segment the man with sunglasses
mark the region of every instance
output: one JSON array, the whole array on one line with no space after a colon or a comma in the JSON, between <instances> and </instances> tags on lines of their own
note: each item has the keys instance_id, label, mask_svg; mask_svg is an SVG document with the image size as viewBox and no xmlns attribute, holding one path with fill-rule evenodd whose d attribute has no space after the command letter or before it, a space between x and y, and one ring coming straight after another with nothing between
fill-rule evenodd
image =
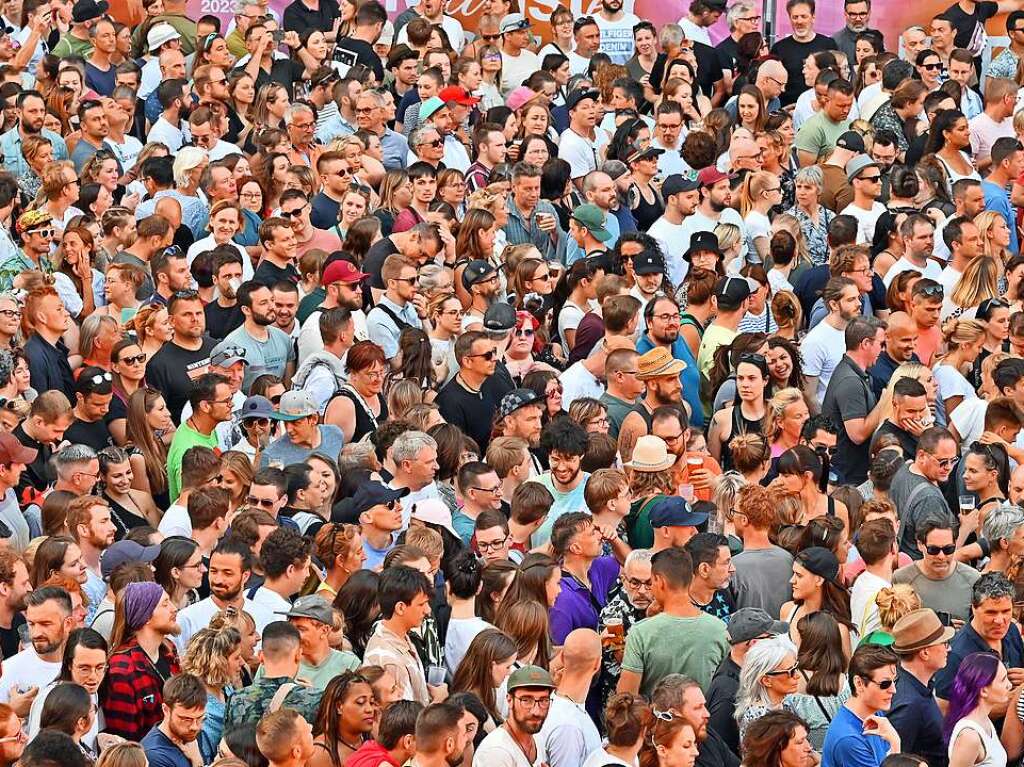
<instances>
[{"instance_id":1,"label":"man with sunglasses","mask_svg":"<svg viewBox=\"0 0 1024 767\"><path fill-rule=\"evenodd\" d=\"M918 439L918 450L914 461L899 468L892 481L889 497L897 510L902 526L900 549L913 559L920 560L925 555L919 546L918 524L932 513L940 513L947 518L951 529L953 518L939 485L948 479L956 463L957 457L957 442L949 431L940 427L930 427L922 432Z\"/></svg>"},{"instance_id":2,"label":"man with sunglasses","mask_svg":"<svg viewBox=\"0 0 1024 767\"><path fill-rule=\"evenodd\" d=\"M846 166L847 179L853 189L853 201L839 212L843 215L850 215L858 220L857 244L871 244L873 241L875 225L878 219L886 209L878 200L881 195L882 177L880 166L866 154L860 154L849 161Z\"/></svg>"},{"instance_id":3,"label":"man with sunglasses","mask_svg":"<svg viewBox=\"0 0 1024 767\"><path fill-rule=\"evenodd\" d=\"M441 413L447 422L457 426L476 441L481 450L485 452L490 439L492 419L503 397L513 389L506 375L495 375L500 356L495 343L486 332L470 330L458 337L455 344L455 357L460 370L438 393L437 402Z\"/></svg>"},{"instance_id":4,"label":"man with sunglasses","mask_svg":"<svg viewBox=\"0 0 1024 767\"><path fill-rule=\"evenodd\" d=\"M340 204L352 180L352 176L349 164L340 152L328 151L321 154L316 161L315 166L323 186L319 192L310 200L311 208L311 225L326 232L336 225L340 217Z\"/></svg>"},{"instance_id":5,"label":"man with sunglasses","mask_svg":"<svg viewBox=\"0 0 1024 767\"><path fill-rule=\"evenodd\" d=\"M111 373L100 367L88 366L80 370L75 384L76 402L72 411L74 419L66 431L65 438L74 444L84 444L98 451L115 444L109 426L114 419L123 419L127 416L123 405L118 400L120 407L112 413L111 408L113 398Z\"/></svg>"}]
</instances>

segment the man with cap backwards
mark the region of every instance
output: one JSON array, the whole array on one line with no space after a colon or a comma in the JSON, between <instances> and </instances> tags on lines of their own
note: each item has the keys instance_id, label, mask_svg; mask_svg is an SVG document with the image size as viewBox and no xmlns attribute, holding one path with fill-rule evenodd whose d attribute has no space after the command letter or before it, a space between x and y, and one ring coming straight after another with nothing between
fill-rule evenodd
<instances>
[{"instance_id":1,"label":"man with cap backwards","mask_svg":"<svg viewBox=\"0 0 1024 767\"><path fill-rule=\"evenodd\" d=\"M507 683L507 704L509 715L502 725L489 733L481 743L476 752L474 763L496 767L540 767L548 761L541 739L537 737L548 715L555 684L547 671L536 666L522 666L510 676Z\"/></svg>"},{"instance_id":2,"label":"man with cap backwards","mask_svg":"<svg viewBox=\"0 0 1024 767\"><path fill-rule=\"evenodd\" d=\"M358 522L362 536L362 544L366 558L364 569L377 570L383 563L385 557L394 546L398 532L403 528L403 506L401 500L411 492L408 487L393 489L375 481L370 481L360 486L351 500L349 507L349 516Z\"/></svg>"},{"instance_id":3,"label":"man with cap backwards","mask_svg":"<svg viewBox=\"0 0 1024 767\"><path fill-rule=\"evenodd\" d=\"M463 286L469 295L471 300L470 304L463 317L462 326L463 331L472 329L477 330L483 329L484 315L493 304L499 299L500 283L497 269L491 262L483 260L472 260L466 266L462 273L461 278Z\"/></svg>"},{"instance_id":4,"label":"man with cap backwards","mask_svg":"<svg viewBox=\"0 0 1024 767\"><path fill-rule=\"evenodd\" d=\"M531 462L533 467L532 476L540 475L544 469L533 451L538 447L540 439L544 401L542 397L530 389L517 388L505 395L500 402L496 416L496 422L500 429L501 436L523 438L530 447Z\"/></svg>"},{"instance_id":5,"label":"man with cap backwards","mask_svg":"<svg viewBox=\"0 0 1024 767\"><path fill-rule=\"evenodd\" d=\"M847 164L856 157L867 152L863 137L855 131L849 130L840 135L832 152L825 161L818 165L823 177L823 182L818 202L830 211L842 211L854 200L854 191L846 172Z\"/></svg>"},{"instance_id":6,"label":"man with cap backwards","mask_svg":"<svg viewBox=\"0 0 1024 767\"><path fill-rule=\"evenodd\" d=\"M30 531L24 515L21 511L15 491L27 466L35 461L39 450L23 445L14 435L4 432L0 436L0 497L0 523L8 529L6 537L9 547L17 552L23 551L29 545Z\"/></svg>"},{"instance_id":7,"label":"man with cap backwards","mask_svg":"<svg viewBox=\"0 0 1024 767\"><path fill-rule=\"evenodd\" d=\"M740 670L751 647L760 640L788 634L789 627L787 623L773 620L767 612L757 607L744 607L732 613L726 631L730 650L716 671L706 692L707 706L710 716L708 728L720 734L735 754L739 752L739 729L734 715L736 697L739 685Z\"/></svg>"},{"instance_id":8,"label":"man with cap backwards","mask_svg":"<svg viewBox=\"0 0 1024 767\"><path fill-rule=\"evenodd\" d=\"M289 611L281 613L299 632L302 658L299 665L298 679L308 683L312 689L323 691L331 679L347 670L355 670L360 664L360 659L350 652L332 649L328 639L333 630L334 614L332 606L320 595L307 595L297 599Z\"/></svg>"},{"instance_id":9,"label":"man with cap backwards","mask_svg":"<svg viewBox=\"0 0 1024 767\"><path fill-rule=\"evenodd\" d=\"M871 244L874 236L875 225L878 219L886 209L878 200L881 195L882 186L881 181L882 175L878 164L867 155L861 154L848 161L846 168L847 178L853 189L853 201L840 211L841 215L850 215L858 220L857 244Z\"/></svg>"},{"instance_id":10,"label":"man with cap backwards","mask_svg":"<svg viewBox=\"0 0 1024 767\"><path fill-rule=\"evenodd\" d=\"M541 69L541 62L538 56L529 49L531 42L531 25L528 17L520 13L511 13L503 16L499 24L499 31L502 37L501 49L502 69L500 88L503 96L507 95L511 90L520 85L532 74Z\"/></svg>"},{"instance_id":11,"label":"man with cap backwards","mask_svg":"<svg viewBox=\"0 0 1024 767\"><path fill-rule=\"evenodd\" d=\"M570 264L582 258L600 257L608 251L608 246L615 238L609 227L609 218L604 210L594 203L586 203L576 207L570 215L568 235L571 241L576 247L568 246L566 257Z\"/></svg>"},{"instance_id":12,"label":"man with cap backwards","mask_svg":"<svg viewBox=\"0 0 1024 767\"><path fill-rule=\"evenodd\" d=\"M285 423L285 434L270 444L261 457L260 468L279 464L283 466L304 461L314 452L329 456L339 455L345 439L341 428L334 424L319 424L320 409L309 393L303 390L285 392L281 399L277 418Z\"/></svg>"},{"instance_id":13,"label":"man with cap backwards","mask_svg":"<svg viewBox=\"0 0 1024 767\"><path fill-rule=\"evenodd\" d=\"M936 673L945 667L949 653L949 642L956 633L954 629L943 625L935 612L928 608L920 608L905 615L896 622L892 631L895 640L892 647L900 658L896 689L887 717L899 734L904 751L921 755L928 765L944 765L948 763L948 755L943 738L943 714L936 701L931 681Z\"/></svg>"},{"instance_id":14,"label":"man with cap backwards","mask_svg":"<svg viewBox=\"0 0 1024 767\"><path fill-rule=\"evenodd\" d=\"M443 88L437 96L446 104L449 118L445 124L440 124L435 113L434 124L438 127L444 140L444 162L446 167L457 169L464 173L468 171L471 163L466 146L468 142L464 129L468 124L469 115L481 100L457 84Z\"/></svg>"},{"instance_id":15,"label":"man with cap backwards","mask_svg":"<svg viewBox=\"0 0 1024 767\"><path fill-rule=\"evenodd\" d=\"M693 215L700 200L700 185L697 174L691 171L684 174L672 174L665 179L661 189L665 204L664 213L649 227L648 234L658 240L663 253L667 255L668 277L675 286L681 284L689 269L688 259L681 255L689 248L692 237L683 220Z\"/></svg>"},{"instance_id":16,"label":"man with cap backwards","mask_svg":"<svg viewBox=\"0 0 1024 767\"><path fill-rule=\"evenodd\" d=\"M604 131L596 127L598 120L598 107L599 91L592 89L578 89L567 95L566 102L569 114L569 127L561 134L558 156L569 163L571 170L571 176L577 187L581 187L584 176L597 169L599 159L610 139Z\"/></svg>"}]
</instances>

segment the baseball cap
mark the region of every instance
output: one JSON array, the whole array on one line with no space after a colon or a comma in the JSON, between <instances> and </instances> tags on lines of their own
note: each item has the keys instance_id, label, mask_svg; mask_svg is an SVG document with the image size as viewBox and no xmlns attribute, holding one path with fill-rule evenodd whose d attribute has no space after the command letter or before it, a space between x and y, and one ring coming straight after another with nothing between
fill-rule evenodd
<instances>
[{"instance_id":1,"label":"baseball cap","mask_svg":"<svg viewBox=\"0 0 1024 767\"><path fill-rule=\"evenodd\" d=\"M360 485L352 499L351 511L357 518L362 513L375 506L390 503L406 496L410 493L410 488L393 489L377 481L370 481Z\"/></svg>"},{"instance_id":2,"label":"baseball cap","mask_svg":"<svg viewBox=\"0 0 1024 767\"><path fill-rule=\"evenodd\" d=\"M855 131L849 130L840 135L836 142L836 146L859 154L866 152L866 147L862 135Z\"/></svg>"},{"instance_id":3,"label":"baseball cap","mask_svg":"<svg viewBox=\"0 0 1024 767\"><path fill-rule=\"evenodd\" d=\"M428 498L413 503L411 509L411 518L429 524L437 525L446 529L456 538L460 537L452 523L451 512L445 503L439 499L433 498Z\"/></svg>"},{"instance_id":4,"label":"baseball cap","mask_svg":"<svg viewBox=\"0 0 1024 767\"><path fill-rule=\"evenodd\" d=\"M516 689L528 687L555 689L556 687L549 672L537 666L531 665L521 667L517 670L509 677L506 688L510 692Z\"/></svg>"},{"instance_id":5,"label":"baseball cap","mask_svg":"<svg viewBox=\"0 0 1024 767\"><path fill-rule=\"evenodd\" d=\"M525 105L542 94L539 93L526 86L517 86L511 90L506 98L506 106L516 112Z\"/></svg>"},{"instance_id":6,"label":"baseball cap","mask_svg":"<svg viewBox=\"0 0 1024 767\"><path fill-rule=\"evenodd\" d=\"M421 105L419 117L421 123L425 121L440 109L446 106L445 102L437 96L433 96L428 99Z\"/></svg>"},{"instance_id":7,"label":"baseball cap","mask_svg":"<svg viewBox=\"0 0 1024 767\"><path fill-rule=\"evenodd\" d=\"M787 634L789 630L789 623L773 620L769 614L761 608L753 607L744 607L733 613L727 626L727 634L730 644L736 644L748 641L766 633L777 635Z\"/></svg>"},{"instance_id":8,"label":"baseball cap","mask_svg":"<svg viewBox=\"0 0 1024 767\"><path fill-rule=\"evenodd\" d=\"M38 454L38 450L24 445L15 437L11 433L0 432L0 464L8 465L13 463L26 464L32 463L36 458Z\"/></svg>"},{"instance_id":9,"label":"baseball cap","mask_svg":"<svg viewBox=\"0 0 1024 767\"><path fill-rule=\"evenodd\" d=\"M498 419L499 421L510 415L523 407L541 402L542 397L531 389L521 388L513 390L504 396L499 403L498 412Z\"/></svg>"},{"instance_id":10,"label":"baseball cap","mask_svg":"<svg viewBox=\"0 0 1024 767\"><path fill-rule=\"evenodd\" d=\"M395 31L393 23L389 20L383 24L381 33L376 42L378 44L390 45L393 43L395 36Z\"/></svg>"},{"instance_id":11,"label":"baseball cap","mask_svg":"<svg viewBox=\"0 0 1024 767\"><path fill-rule=\"evenodd\" d=\"M309 393L303 390L293 390L284 393L281 398L279 408L278 419L284 421L293 421L313 415L319 415L320 409Z\"/></svg>"},{"instance_id":12,"label":"baseball cap","mask_svg":"<svg viewBox=\"0 0 1024 767\"><path fill-rule=\"evenodd\" d=\"M242 420L253 418L268 418L274 420L279 420L279 414L267 398L259 395L252 395L247 398L242 406L239 418Z\"/></svg>"},{"instance_id":13,"label":"baseball cap","mask_svg":"<svg viewBox=\"0 0 1024 767\"><path fill-rule=\"evenodd\" d=\"M328 265L324 271L321 280L321 285L324 287L336 282L341 282L345 284L357 284L371 275L362 272L354 266L351 262L344 260L337 260Z\"/></svg>"},{"instance_id":14,"label":"baseball cap","mask_svg":"<svg viewBox=\"0 0 1024 767\"><path fill-rule=\"evenodd\" d=\"M148 563L154 561L160 552L160 545L145 546L127 539L115 542L101 554L100 563L101 575L104 580L108 579L114 570L122 564L139 562Z\"/></svg>"},{"instance_id":15,"label":"baseball cap","mask_svg":"<svg viewBox=\"0 0 1024 767\"><path fill-rule=\"evenodd\" d=\"M698 181L701 186L712 186L723 180L730 179L730 175L722 172L715 166L709 166L698 171Z\"/></svg>"},{"instance_id":16,"label":"baseball cap","mask_svg":"<svg viewBox=\"0 0 1024 767\"><path fill-rule=\"evenodd\" d=\"M147 46L149 51L154 51L167 42L177 39L181 39L181 35L170 24L161 22L152 26L147 34Z\"/></svg>"},{"instance_id":17,"label":"baseball cap","mask_svg":"<svg viewBox=\"0 0 1024 767\"><path fill-rule=\"evenodd\" d=\"M531 28L531 23L528 18L521 13L511 13L503 16L499 24L499 32L502 34L515 31L527 29Z\"/></svg>"},{"instance_id":18,"label":"baseball cap","mask_svg":"<svg viewBox=\"0 0 1024 767\"><path fill-rule=\"evenodd\" d=\"M591 99L596 102L599 98L600 94L598 90L594 89L578 89L569 93L566 97L566 104L568 111L572 111L580 102L587 99Z\"/></svg>"},{"instance_id":19,"label":"baseball cap","mask_svg":"<svg viewBox=\"0 0 1024 767\"><path fill-rule=\"evenodd\" d=\"M482 323L485 330L497 333L502 333L510 331L516 326L516 310L509 304L503 301L497 301L491 304L485 312Z\"/></svg>"},{"instance_id":20,"label":"baseball cap","mask_svg":"<svg viewBox=\"0 0 1024 767\"><path fill-rule=\"evenodd\" d=\"M216 345L211 352L210 362L211 366L225 368L230 366L240 361L248 365L246 358L246 349L230 341L225 340Z\"/></svg>"},{"instance_id":21,"label":"baseball cap","mask_svg":"<svg viewBox=\"0 0 1024 767\"><path fill-rule=\"evenodd\" d=\"M633 145L627 153L625 160L628 164L645 159L652 159L660 156L664 154L664 150L651 146L644 148L638 145Z\"/></svg>"},{"instance_id":22,"label":"baseball cap","mask_svg":"<svg viewBox=\"0 0 1024 767\"><path fill-rule=\"evenodd\" d=\"M691 171L684 174L670 174L664 181L662 187L662 194L665 199L673 195L698 190L701 185L697 174Z\"/></svg>"},{"instance_id":23,"label":"baseball cap","mask_svg":"<svg viewBox=\"0 0 1024 767\"><path fill-rule=\"evenodd\" d=\"M289 611L275 611L276 614L283 615L287 618L308 618L329 625L333 625L334 618L333 609L324 598L316 594L312 594L297 598Z\"/></svg>"},{"instance_id":24,"label":"baseball cap","mask_svg":"<svg viewBox=\"0 0 1024 767\"><path fill-rule=\"evenodd\" d=\"M106 13L109 8L109 3L105 0L79 0L73 5L72 12L72 21L75 23L80 23L98 18Z\"/></svg>"},{"instance_id":25,"label":"baseball cap","mask_svg":"<svg viewBox=\"0 0 1024 767\"><path fill-rule=\"evenodd\" d=\"M669 496L654 504L649 514L649 521L652 528L667 527L692 527L705 523L708 518L708 512L694 512L686 500L678 496Z\"/></svg>"},{"instance_id":26,"label":"baseball cap","mask_svg":"<svg viewBox=\"0 0 1024 767\"><path fill-rule=\"evenodd\" d=\"M835 554L823 547L814 546L800 551L794 560L812 573L819 576L841 588L846 588L838 581L839 569L839 561Z\"/></svg>"},{"instance_id":27,"label":"baseball cap","mask_svg":"<svg viewBox=\"0 0 1024 767\"><path fill-rule=\"evenodd\" d=\"M748 279L749 278L727 276L718 280L715 287L715 295L719 300L726 299L731 305L737 305L752 294L753 290Z\"/></svg>"},{"instance_id":28,"label":"baseball cap","mask_svg":"<svg viewBox=\"0 0 1024 767\"><path fill-rule=\"evenodd\" d=\"M474 285L486 279L497 271L495 266L487 261L477 259L469 262L466 266L462 274L461 278L463 286L467 291Z\"/></svg>"},{"instance_id":29,"label":"baseball cap","mask_svg":"<svg viewBox=\"0 0 1024 767\"><path fill-rule=\"evenodd\" d=\"M634 257L634 274L643 275L661 273L665 272L665 265L663 257L657 253L652 251L644 251Z\"/></svg>"},{"instance_id":30,"label":"baseball cap","mask_svg":"<svg viewBox=\"0 0 1024 767\"><path fill-rule=\"evenodd\" d=\"M877 163L869 156L865 154L859 154L848 161L845 168L848 182L855 178L865 169L869 167L879 167Z\"/></svg>"},{"instance_id":31,"label":"baseball cap","mask_svg":"<svg viewBox=\"0 0 1024 767\"><path fill-rule=\"evenodd\" d=\"M587 203L578 206L572 211L571 218L581 225L587 228L591 235L600 242L607 242L612 236L605 226L606 220L605 213L597 206L591 203Z\"/></svg>"},{"instance_id":32,"label":"baseball cap","mask_svg":"<svg viewBox=\"0 0 1024 767\"><path fill-rule=\"evenodd\" d=\"M447 103L453 101L461 105L472 106L478 103L480 99L474 96L465 89L457 85L444 87L438 94L438 98Z\"/></svg>"}]
</instances>

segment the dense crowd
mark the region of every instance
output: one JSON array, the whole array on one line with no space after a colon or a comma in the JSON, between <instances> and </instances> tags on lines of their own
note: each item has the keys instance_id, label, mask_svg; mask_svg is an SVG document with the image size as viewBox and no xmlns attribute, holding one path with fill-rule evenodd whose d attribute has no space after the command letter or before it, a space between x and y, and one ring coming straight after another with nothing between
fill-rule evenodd
<instances>
[{"instance_id":1,"label":"dense crowd","mask_svg":"<svg viewBox=\"0 0 1024 767\"><path fill-rule=\"evenodd\" d=\"M962 0L887 42L872 26L870 0L844 0L842 29L816 31L814 0L787 0L790 36L766 39L760 3L692 0L678 22L658 27L608 0L583 17L557 4L542 38L517 0L487 0L471 26L446 13L445 0L423 0L392 18L377 0L294 0L280 12L265 0L237 0L230 15L189 17L185 0L2 0L0 41L0 767L983 767L1004 767L1024 757L1024 37L1024 0ZM1010 45L988 57L985 24L1002 12ZM714 45L708 29L723 19L729 34Z\"/></svg>"}]
</instances>

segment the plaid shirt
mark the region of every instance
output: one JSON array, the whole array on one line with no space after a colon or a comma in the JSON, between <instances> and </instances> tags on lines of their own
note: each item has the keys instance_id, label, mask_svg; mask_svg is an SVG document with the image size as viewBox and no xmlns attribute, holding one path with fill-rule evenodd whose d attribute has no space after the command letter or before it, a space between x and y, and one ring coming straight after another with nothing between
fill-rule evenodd
<instances>
[{"instance_id":1,"label":"plaid shirt","mask_svg":"<svg viewBox=\"0 0 1024 767\"><path fill-rule=\"evenodd\" d=\"M106 722L106 731L137 743L155 725L163 719L162 706L162 688L165 680L148 655L137 643L124 645L110 657L106 681L100 699ZM176 652L168 641L159 647L160 656L168 662L171 676L181 673Z\"/></svg>"},{"instance_id":2,"label":"plaid shirt","mask_svg":"<svg viewBox=\"0 0 1024 767\"><path fill-rule=\"evenodd\" d=\"M537 213L543 213L552 216L558 221L558 213L548 200L539 200L529 219L524 219L516 204L510 193L506 205L509 216L504 229L509 245L532 243L538 249L545 260L565 263L566 241L566 234L556 222L554 236L541 230L537 222Z\"/></svg>"}]
</instances>

